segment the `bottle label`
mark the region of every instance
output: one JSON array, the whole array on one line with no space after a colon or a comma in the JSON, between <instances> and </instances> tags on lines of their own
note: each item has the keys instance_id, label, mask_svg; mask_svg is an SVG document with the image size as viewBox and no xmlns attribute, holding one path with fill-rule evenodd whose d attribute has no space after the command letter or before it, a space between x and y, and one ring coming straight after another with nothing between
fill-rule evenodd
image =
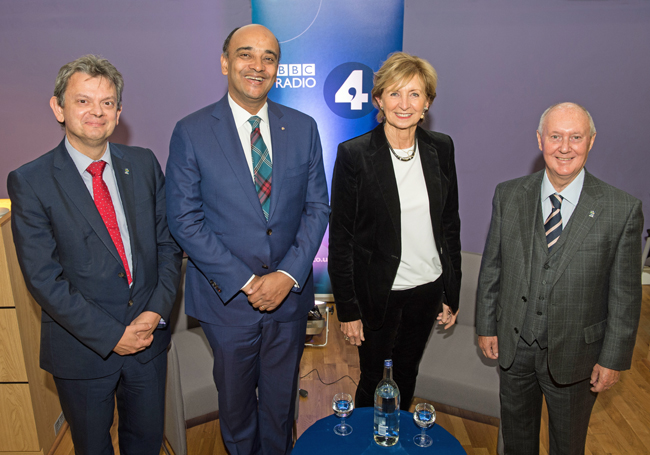
<instances>
[{"instance_id":1,"label":"bottle label","mask_svg":"<svg viewBox=\"0 0 650 455\"><path fill-rule=\"evenodd\" d=\"M378 434L381 436L386 436L387 434L387 430L388 428L386 424L379 424L378 427Z\"/></svg>"}]
</instances>

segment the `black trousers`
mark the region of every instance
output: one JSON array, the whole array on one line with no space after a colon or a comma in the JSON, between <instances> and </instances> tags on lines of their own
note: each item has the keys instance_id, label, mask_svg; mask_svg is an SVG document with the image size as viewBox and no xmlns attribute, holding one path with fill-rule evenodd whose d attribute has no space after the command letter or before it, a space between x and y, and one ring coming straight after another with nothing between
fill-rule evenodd
<instances>
[{"instance_id":1,"label":"black trousers","mask_svg":"<svg viewBox=\"0 0 650 455\"><path fill-rule=\"evenodd\" d=\"M401 398L401 409L408 410L414 391L420 362L432 328L440 311L443 288L443 280L441 276L436 281L403 291L391 291L388 301L383 326L377 330L370 330L362 320L365 340L358 349L359 353L361 375L355 398L356 407L365 407L374 406L374 393L377 385L383 377L385 359L393 359L393 378L399 387Z\"/></svg>"}]
</instances>

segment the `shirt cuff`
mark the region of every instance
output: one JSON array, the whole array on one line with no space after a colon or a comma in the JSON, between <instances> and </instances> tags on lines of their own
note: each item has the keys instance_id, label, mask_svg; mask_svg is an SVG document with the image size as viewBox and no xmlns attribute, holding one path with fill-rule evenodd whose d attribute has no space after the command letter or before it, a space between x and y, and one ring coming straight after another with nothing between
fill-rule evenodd
<instances>
[{"instance_id":1,"label":"shirt cuff","mask_svg":"<svg viewBox=\"0 0 650 455\"><path fill-rule=\"evenodd\" d=\"M278 272L282 273L289 277L290 278L294 281L294 288L298 288L300 287L296 280L288 273L282 270L278 270Z\"/></svg>"},{"instance_id":2,"label":"shirt cuff","mask_svg":"<svg viewBox=\"0 0 650 455\"><path fill-rule=\"evenodd\" d=\"M244 289L248 286L255 276L255 274L253 274L249 279L240 289L240 290L244 291Z\"/></svg>"}]
</instances>

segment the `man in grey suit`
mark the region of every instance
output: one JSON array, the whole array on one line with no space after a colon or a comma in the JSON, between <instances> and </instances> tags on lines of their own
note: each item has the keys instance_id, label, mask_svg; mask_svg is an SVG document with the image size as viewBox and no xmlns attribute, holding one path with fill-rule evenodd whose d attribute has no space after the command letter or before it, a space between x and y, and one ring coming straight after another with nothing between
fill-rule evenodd
<instances>
[{"instance_id":1,"label":"man in grey suit","mask_svg":"<svg viewBox=\"0 0 650 455\"><path fill-rule=\"evenodd\" d=\"M585 108L573 103L562 103L550 107L542 115L537 133L538 143L545 161L545 171L499 184L495 191L491 224L481 266L477 299L477 330L480 348L486 357L500 360L501 423L506 454L538 454L542 398L546 399L549 416L550 454L583 454L591 411L598 393L611 388L619 379L621 370L629 369L639 320L642 295L639 263L643 217L640 201L592 176L584 168L596 134L592 118Z\"/></svg>"}]
</instances>

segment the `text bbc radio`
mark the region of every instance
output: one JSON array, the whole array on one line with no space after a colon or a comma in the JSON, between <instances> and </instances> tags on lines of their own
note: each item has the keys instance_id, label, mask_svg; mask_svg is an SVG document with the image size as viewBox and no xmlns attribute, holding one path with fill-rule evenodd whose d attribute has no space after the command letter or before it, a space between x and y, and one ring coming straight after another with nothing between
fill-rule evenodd
<instances>
[{"instance_id":1,"label":"text bbc radio","mask_svg":"<svg viewBox=\"0 0 650 455\"><path fill-rule=\"evenodd\" d=\"M316 75L315 64L279 64L276 82L276 88L312 88L316 86L316 80L314 76Z\"/></svg>"}]
</instances>

